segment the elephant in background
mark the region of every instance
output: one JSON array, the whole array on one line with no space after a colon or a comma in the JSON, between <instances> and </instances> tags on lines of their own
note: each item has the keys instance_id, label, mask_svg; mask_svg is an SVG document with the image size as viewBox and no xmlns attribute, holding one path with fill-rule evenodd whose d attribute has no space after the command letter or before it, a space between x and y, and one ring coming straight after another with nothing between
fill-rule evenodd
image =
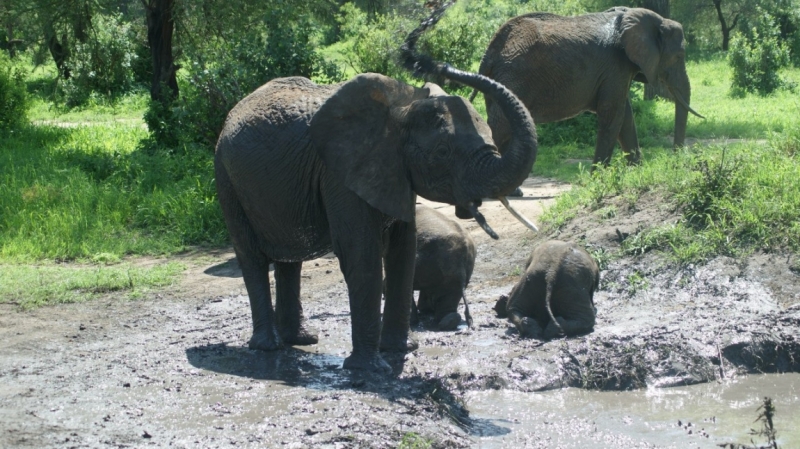
<instances>
[{"instance_id":1,"label":"elephant in background","mask_svg":"<svg viewBox=\"0 0 800 449\"><path fill-rule=\"evenodd\" d=\"M242 100L229 113L216 147L215 170L218 198L243 274L253 318L253 335L248 344L251 349L275 350L285 345L315 344L317 336L307 328L300 300L301 263L334 250L348 288L353 351L344 361L344 368L391 372L378 350L406 351L417 347L409 335L416 244L415 225L415 196L466 207L489 234L494 234L477 208L481 198L506 196L524 181L535 161L537 146L535 126L527 110L507 88L481 75L461 71L426 59L416 70L430 71L478 90L496 102L510 122L511 136L502 156L492 140L489 126L465 98L447 95L435 84L417 88L378 74L363 74L335 86L318 85L300 76L270 81ZM420 58L413 49L422 27L404 45L403 54L410 65ZM269 281L269 263L275 264L276 302L273 310ZM385 270L386 299L381 320L382 274Z\"/></svg>"},{"instance_id":2,"label":"elephant in background","mask_svg":"<svg viewBox=\"0 0 800 449\"><path fill-rule=\"evenodd\" d=\"M629 94L631 80L654 83L661 79L675 98L674 146L684 146L688 111L700 117L690 106L691 90L684 59L684 33L680 23L662 17L649 9L616 7L604 12L568 17L536 12L513 18L500 27L492 39L481 61L479 72L501 83L514 92L527 107L536 123L555 122L573 117L584 111L596 112L598 124L594 163L608 164L617 140L631 163L640 161L640 151ZM492 129L494 140L502 152L510 135L510 125L491 98L485 98L489 124Z\"/></svg>"},{"instance_id":3,"label":"elephant in background","mask_svg":"<svg viewBox=\"0 0 800 449\"><path fill-rule=\"evenodd\" d=\"M417 249L415 263L413 289L419 292L418 304L412 304L412 324L418 314L432 314L439 330L454 330L461 322L461 317L457 310L459 302L463 297L467 324L471 326L472 321L464 292L473 272L476 255L476 248L472 238L459 224L434 209L421 205L416 205L416 215Z\"/></svg>"},{"instance_id":4,"label":"elephant in background","mask_svg":"<svg viewBox=\"0 0 800 449\"><path fill-rule=\"evenodd\" d=\"M574 243L555 240L550 240L536 247L526 262L526 270L508 296L501 296L494 308L502 319L506 317L517 327L522 337L551 338L563 334L570 336L592 331L595 323L596 311L592 297L599 285L599 269L597 264L587 251Z\"/></svg>"}]
</instances>

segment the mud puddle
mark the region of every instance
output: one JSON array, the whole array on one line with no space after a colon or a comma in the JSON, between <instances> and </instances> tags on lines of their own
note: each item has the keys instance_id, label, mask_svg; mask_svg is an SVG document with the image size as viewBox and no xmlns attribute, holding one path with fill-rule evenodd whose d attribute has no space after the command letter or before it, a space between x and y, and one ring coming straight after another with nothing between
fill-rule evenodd
<instances>
[{"instance_id":1,"label":"mud puddle","mask_svg":"<svg viewBox=\"0 0 800 449\"><path fill-rule=\"evenodd\" d=\"M800 426L796 425L800 412L800 373L748 376L732 381L707 383L685 387L655 388L622 392L600 392L573 388L535 393L523 393L505 390L473 392L466 395L465 400L472 416L494 424L495 428L477 432L476 446L483 448L526 447L560 447L565 448L612 447L716 448L725 443L751 444L751 439L760 444L767 443L763 438L747 435L748 429L760 429L760 423L755 422L764 395L771 397L776 408L774 424L778 432L778 445L785 448L800 447Z\"/></svg>"},{"instance_id":2,"label":"mud puddle","mask_svg":"<svg viewBox=\"0 0 800 449\"><path fill-rule=\"evenodd\" d=\"M182 283L143 300L129 301L116 298L23 311L0 303L0 448L78 447L169 447L393 448L418 436L434 448L503 447L712 447L715 442L747 442L761 396L772 396L777 405L776 425L783 448L798 447L797 433L785 420L798 416L798 375L751 376L756 373L800 371L800 265L793 254L755 254L741 261L721 257L701 266L675 267L654 254L610 260L601 275L601 289L595 297L599 321L591 335L545 342L520 338L513 327L491 310L498 296L511 290L528 255L539 241L549 238L580 241L595 252L619 249L618 237L675 218L655 197L650 204L645 197L633 211L621 207L613 221L587 211L560 230L539 236L525 229L495 201L486 201L480 210L502 239L493 242L473 221L461 222L479 247L475 269L467 293L475 325L443 333L422 326L412 330L421 348L404 356L385 356L395 372L389 378L351 373L340 366L351 349L348 295L336 259L328 256L303 264L301 295L309 325L319 333L319 345L265 353L246 349L252 326L246 291L232 251L209 251L182 261L191 267ZM517 209L536 220L545 205L570 186L532 177L522 186L526 197L511 199ZM452 216L452 206L433 205ZM691 436L678 422L693 424ZM635 390L619 393L595 390ZM693 430L697 425L709 438Z\"/></svg>"}]
</instances>

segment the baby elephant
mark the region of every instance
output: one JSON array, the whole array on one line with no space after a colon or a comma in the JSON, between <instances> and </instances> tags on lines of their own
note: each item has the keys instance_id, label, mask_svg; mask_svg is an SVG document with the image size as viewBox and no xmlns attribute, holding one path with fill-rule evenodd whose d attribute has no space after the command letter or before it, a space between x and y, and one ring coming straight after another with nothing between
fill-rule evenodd
<instances>
[{"instance_id":1,"label":"baby elephant","mask_svg":"<svg viewBox=\"0 0 800 449\"><path fill-rule=\"evenodd\" d=\"M511 292L509 297L503 296L498 300L495 309L500 317L507 317L518 329L521 336L551 338L561 334L569 336L593 331L595 322L596 310L594 306L593 295L599 284L599 268L593 258L581 247L571 242L551 240L536 247L526 262L526 271Z\"/></svg>"},{"instance_id":2,"label":"baby elephant","mask_svg":"<svg viewBox=\"0 0 800 449\"><path fill-rule=\"evenodd\" d=\"M457 223L436 210L417 204L416 211L417 249L415 263L413 289L419 291L418 304L412 304L412 323L417 323L419 314L433 314L439 330L454 330L461 322L461 317L457 311L459 301L464 298L466 322L471 326L472 322L464 293L473 271L476 254L475 244L469 234Z\"/></svg>"}]
</instances>

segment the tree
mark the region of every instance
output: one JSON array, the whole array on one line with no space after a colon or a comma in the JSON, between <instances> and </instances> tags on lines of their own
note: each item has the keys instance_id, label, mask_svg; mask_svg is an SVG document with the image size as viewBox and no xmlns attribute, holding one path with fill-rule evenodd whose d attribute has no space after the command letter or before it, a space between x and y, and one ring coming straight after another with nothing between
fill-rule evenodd
<instances>
[{"instance_id":1,"label":"tree","mask_svg":"<svg viewBox=\"0 0 800 449\"><path fill-rule=\"evenodd\" d=\"M179 90L176 77L176 73L180 66L175 64L173 56L173 47L174 21L173 14L175 4L174 0L142 0L146 12L147 34L152 58L153 74L150 92L152 101L158 101L165 105L179 96Z\"/></svg>"}]
</instances>

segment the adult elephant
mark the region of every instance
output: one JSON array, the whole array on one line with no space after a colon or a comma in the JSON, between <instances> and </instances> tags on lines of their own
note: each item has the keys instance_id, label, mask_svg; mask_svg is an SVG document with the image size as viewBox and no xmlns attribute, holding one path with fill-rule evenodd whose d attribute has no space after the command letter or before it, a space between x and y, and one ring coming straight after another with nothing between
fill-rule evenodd
<instances>
[{"instance_id":1,"label":"adult elephant","mask_svg":"<svg viewBox=\"0 0 800 449\"><path fill-rule=\"evenodd\" d=\"M689 106L691 90L685 67L683 30L679 23L662 17L648 9L616 7L603 12L573 17L564 17L547 13L532 13L513 18L500 27L492 39L480 65L480 74L493 78L513 91L529 110L536 123L554 122L570 118L584 111L597 113L598 124L594 163L608 164L617 140L631 163L640 161L640 150L629 95L631 80L654 83L659 80L665 83L676 101L674 143L675 147L684 145L688 112L702 117ZM502 152L511 135L510 125L492 98L485 97L488 122L493 131L493 137Z\"/></svg>"},{"instance_id":2,"label":"adult elephant","mask_svg":"<svg viewBox=\"0 0 800 449\"><path fill-rule=\"evenodd\" d=\"M492 100L508 117L510 137L502 157L492 140L490 128L466 99L447 95L434 84L416 88L378 74L362 74L345 83L326 87L298 77L273 80L246 97L230 111L216 147L215 168L218 196L248 292L253 320L253 334L248 347L272 351L286 344L314 344L318 337L306 328L299 298L302 262L334 250L348 288L351 315L353 352L344 362L344 368L390 372L378 349L404 351L415 346L408 336L416 245L415 230L415 200L417 194L430 200L458 205L469 209L486 231L493 233L477 209L481 198L505 196L523 182L535 161L537 145L534 123L526 109L508 89L485 77L437 64L425 66L449 79L475 88ZM273 311L268 274L271 261L275 265L276 305ZM386 301L381 321L382 270L386 273ZM406 54L413 54L413 42Z\"/></svg>"}]
</instances>

